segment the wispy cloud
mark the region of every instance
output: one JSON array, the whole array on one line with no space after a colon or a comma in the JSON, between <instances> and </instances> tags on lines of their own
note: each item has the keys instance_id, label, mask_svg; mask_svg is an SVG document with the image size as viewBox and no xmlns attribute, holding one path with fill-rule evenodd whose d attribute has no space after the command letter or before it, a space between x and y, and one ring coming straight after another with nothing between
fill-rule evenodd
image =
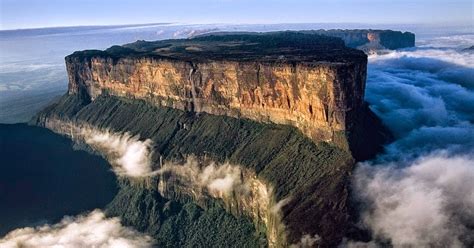
<instances>
[{"instance_id":1,"label":"wispy cloud","mask_svg":"<svg viewBox=\"0 0 474 248\"><path fill-rule=\"evenodd\" d=\"M102 130L88 126L80 127L80 131L76 133L76 139L79 138L106 157L112 165L115 172L119 175L123 175L131 177L139 177L148 176L152 171L152 166L151 157L152 151L151 149L152 141L148 139L140 141L139 136L133 136L128 133L116 133L109 130Z\"/></svg>"}]
</instances>

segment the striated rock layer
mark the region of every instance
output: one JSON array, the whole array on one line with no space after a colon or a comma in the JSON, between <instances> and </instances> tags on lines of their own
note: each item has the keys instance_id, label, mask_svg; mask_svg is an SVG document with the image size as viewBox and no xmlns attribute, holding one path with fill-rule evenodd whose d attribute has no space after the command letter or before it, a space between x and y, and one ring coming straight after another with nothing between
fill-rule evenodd
<instances>
[{"instance_id":1,"label":"striated rock layer","mask_svg":"<svg viewBox=\"0 0 474 248\"><path fill-rule=\"evenodd\" d=\"M186 40L156 42L151 44L142 42L123 48L114 47L104 52L87 51L74 53L65 59L69 76L69 94L76 94L81 91L86 93L92 101L102 94L144 99L156 105L170 107L188 111L247 118L255 121L288 125L296 127L313 140L331 142L346 150L350 146L346 135L355 128L355 116L363 111L367 57L362 52L346 48L339 39L299 33L279 33L270 35L241 35L209 36Z\"/></svg>"}]
</instances>

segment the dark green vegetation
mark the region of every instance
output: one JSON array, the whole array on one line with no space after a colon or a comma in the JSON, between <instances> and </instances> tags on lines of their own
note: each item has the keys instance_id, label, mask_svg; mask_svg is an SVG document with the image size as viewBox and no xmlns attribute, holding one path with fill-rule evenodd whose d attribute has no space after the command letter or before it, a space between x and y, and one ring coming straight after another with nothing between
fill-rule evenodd
<instances>
[{"instance_id":1,"label":"dark green vegetation","mask_svg":"<svg viewBox=\"0 0 474 248\"><path fill-rule=\"evenodd\" d=\"M46 222L53 223L58 221L65 215L74 215L97 208L103 207L110 202L117 192L116 179L107 162L101 158L82 151L73 150L71 141L46 129L22 124L16 124L10 125L0 124L0 156L2 160L0 164L0 237L13 229L21 227L38 225Z\"/></svg>"},{"instance_id":2,"label":"dark green vegetation","mask_svg":"<svg viewBox=\"0 0 474 248\"><path fill-rule=\"evenodd\" d=\"M145 232L151 235L155 238L157 247L267 247L265 236L258 236L251 221L246 218L238 218L228 213L217 203L211 205L205 210L193 203L185 201L181 202L165 199L155 189L148 189L141 185L134 185L129 182L124 180L120 180L120 191L112 202L107 206L106 214L110 216L121 216L123 225L132 226L141 232Z\"/></svg>"},{"instance_id":3,"label":"dark green vegetation","mask_svg":"<svg viewBox=\"0 0 474 248\"><path fill-rule=\"evenodd\" d=\"M397 31L392 31L388 32L384 32L380 33L380 44L386 48L389 49L397 49L401 48L414 47L415 45L415 36L413 33L407 32L401 33L403 32Z\"/></svg>"},{"instance_id":4,"label":"dark green vegetation","mask_svg":"<svg viewBox=\"0 0 474 248\"><path fill-rule=\"evenodd\" d=\"M210 35L202 36L190 39L168 40L155 41L151 42L144 41L140 41L122 46L114 46L104 51L94 50L78 51L69 56L65 59L89 59L92 57L107 57L115 60L126 57L149 57L158 59L162 58L192 61L224 60L237 61L278 62L352 62L355 60L365 60L366 56L363 52L353 49L345 47L344 43L341 39L312 33L307 33L286 31L284 32L256 33L246 34Z\"/></svg>"},{"instance_id":5,"label":"dark green vegetation","mask_svg":"<svg viewBox=\"0 0 474 248\"><path fill-rule=\"evenodd\" d=\"M463 49L463 51L468 51L466 52L474 51L474 45Z\"/></svg>"},{"instance_id":6,"label":"dark green vegetation","mask_svg":"<svg viewBox=\"0 0 474 248\"><path fill-rule=\"evenodd\" d=\"M249 120L203 114L195 114L169 108L155 107L143 101L102 95L89 104L77 95L66 95L59 102L42 111L34 122L40 126L45 118L60 118L68 120L86 122L97 127L108 128L118 132L128 132L152 139L155 144L154 150L155 162L161 154L165 160L181 160L190 154L208 157L220 162L229 161L255 170L259 177L274 185L277 201L291 196L289 203L283 207L283 220L288 229L290 243L296 243L304 233L318 234L324 237L323 243L330 246L338 244L343 237L348 224L347 187L354 162L349 153L327 143L314 143L294 128L289 126L257 123Z\"/></svg>"}]
</instances>

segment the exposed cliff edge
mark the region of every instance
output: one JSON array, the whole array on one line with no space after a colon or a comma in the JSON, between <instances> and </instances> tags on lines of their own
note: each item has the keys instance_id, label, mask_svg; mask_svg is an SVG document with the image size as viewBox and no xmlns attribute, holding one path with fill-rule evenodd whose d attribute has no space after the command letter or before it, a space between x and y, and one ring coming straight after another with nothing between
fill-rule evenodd
<instances>
[{"instance_id":1,"label":"exposed cliff edge","mask_svg":"<svg viewBox=\"0 0 474 248\"><path fill-rule=\"evenodd\" d=\"M350 228L348 181L355 161L369 158L379 151L388 137L382 125L364 102L364 95L367 57L363 52L345 47L342 39L294 32L271 33L271 34L208 36L184 40L171 40L152 42L137 42L121 47L115 46L105 51L90 51L76 52L66 58L69 81L68 94L38 114L33 122L62 134L74 136L70 128L86 124L98 129L109 129L119 133L128 132L153 142L152 165L159 170L169 169L168 173L151 176L143 185L152 194L159 194L149 201L158 203L147 207L146 221L134 218L126 223L143 226L143 230L160 237L161 225L153 229L154 211L161 213L167 200L186 204L193 202L203 209L213 208L215 202L235 216L252 219L256 232L266 237L266 244L272 247L284 247L302 241L323 247L336 247ZM205 169L205 160L220 165L231 164L246 186L244 190L223 195L193 187L194 180L183 180L176 168L184 169L190 156L198 158L198 166L193 171ZM122 216L127 221L131 211L143 211L142 207L120 208L121 197L130 198L129 191L144 191L125 182L125 194L119 194L111 214ZM248 244L263 244L256 235Z\"/></svg>"},{"instance_id":2,"label":"exposed cliff edge","mask_svg":"<svg viewBox=\"0 0 474 248\"><path fill-rule=\"evenodd\" d=\"M281 124L295 126L313 140L330 142L344 149L353 149L350 133L358 132L357 118L368 109L364 106L364 96L367 58L365 54L359 51L345 47L340 39L316 35L290 32L272 33L273 34L208 36L185 40L169 40L153 42L139 42L121 47L116 46L104 51L89 51L77 52L65 58L69 77L69 94L83 93L93 100L102 94L106 94L146 100L152 104L190 111L241 118L246 118L260 122ZM374 155L380 148L367 145L365 149L367 155ZM366 159L366 156L353 153L357 159Z\"/></svg>"}]
</instances>

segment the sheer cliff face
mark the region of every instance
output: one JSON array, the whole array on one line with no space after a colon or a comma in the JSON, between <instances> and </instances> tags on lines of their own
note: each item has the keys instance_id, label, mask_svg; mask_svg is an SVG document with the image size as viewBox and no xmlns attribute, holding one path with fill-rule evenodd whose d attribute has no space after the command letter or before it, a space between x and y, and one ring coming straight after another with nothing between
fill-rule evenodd
<instances>
[{"instance_id":1,"label":"sheer cliff face","mask_svg":"<svg viewBox=\"0 0 474 248\"><path fill-rule=\"evenodd\" d=\"M69 94L74 94L84 89L93 100L102 93L144 99L159 106L165 106L190 111L247 118L257 121L291 125L296 127L313 140L322 141L336 141L338 134L345 131L352 121L348 116L349 111L357 111L363 104L366 70L366 63L364 59L350 63L273 63L226 61L188 62L164 59L142 58L123 58L116 60L104 57L94 57L82 60L76 57L68 57L66 62L69 76Z\"/></svg>"}]
</instances>

